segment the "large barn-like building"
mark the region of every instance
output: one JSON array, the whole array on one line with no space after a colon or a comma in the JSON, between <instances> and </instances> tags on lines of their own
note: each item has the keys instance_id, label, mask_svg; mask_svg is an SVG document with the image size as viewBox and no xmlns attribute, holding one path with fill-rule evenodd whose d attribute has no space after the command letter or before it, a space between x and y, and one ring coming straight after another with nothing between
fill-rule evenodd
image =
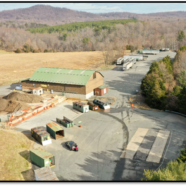
<instances>
[{"instance_id":1,"label":"large barn-like building","mask_svg":"<svg viewBox=\"0 0 186 186\"><path fill-rule=\"evenodd\" d=\"M94 89L99 87L103 85L104 83L103 77L104 77L100 72L92 70L88 70L66 69L56 68L46 67L42 67L37 70L34 73L31 77L21 82L23 91L25 90L23 89L33 89L33 87L42 87L45 94L46 93L52 92L55 94L60 95L64 95L68 98L72 98L87 99L94 95Z\"/></svg>"}]
</instances>

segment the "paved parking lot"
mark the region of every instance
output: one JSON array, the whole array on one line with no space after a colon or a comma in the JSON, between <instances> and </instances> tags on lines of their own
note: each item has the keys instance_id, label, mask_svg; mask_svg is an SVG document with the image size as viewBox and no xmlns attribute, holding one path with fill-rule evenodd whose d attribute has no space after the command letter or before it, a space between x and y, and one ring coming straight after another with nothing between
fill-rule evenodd
<instances>
[{"instance_id":1,"label":"paved parking lot","mask_svg":"<svg viewBox=\"0 0 186 186\"><path fill-rule=\"evenodd\" d=\"M95 112L91 111L84 114L79 114L73 111L71 105L63 103L36 116L16 126L20 131L27 130L36 126L44 126L51 121L55 121L56 117L64 116L71 117L75 122L75 126L72 128L65 129L66 137L56 140L52 140L53 144L42 147L56 156L56 166L52 169L60 180L139 180L142 178L144 169L149 169L156 170L161 167L164 167L168 161L176 159L179 154L181 149L185 147L186 143L186 131L185 118L177 115L164 112L153 111L138 109L131 109L128 103L128 98L138 90L141 84L142 79L148 71L151 63L155 60L158 61L169 54L172 59L176 54L173 52L163 52L157 55L149 55L148 60L139 62L131 69L127 71L121 71L119 66L112 70L102 72L104 76L105 83L109 85L109 92L104 96L113 96L117 98L115 104L111 108L109 112ZM65 147L64 142L69 140L73 140L79 145L79 152L70 151ZM165 145L162 144L158 151L156 146L162 139ZM149 154L155 156L157 160L152 160ZM165 138L166 130L170 134ZM82 128L79 127L79 122L81 122ZM37 142L34 147L40 146ZM34 169L38 167L33 166Z\"/></svg>"}]
</instances>

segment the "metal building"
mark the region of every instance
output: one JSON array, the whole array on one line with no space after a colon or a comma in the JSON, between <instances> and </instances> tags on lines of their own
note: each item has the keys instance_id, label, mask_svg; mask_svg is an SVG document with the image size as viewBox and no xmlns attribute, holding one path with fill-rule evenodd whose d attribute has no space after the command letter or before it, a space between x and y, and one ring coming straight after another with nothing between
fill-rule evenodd
<instances>
[{"instance_id":1,"label":"metal building","mask_svg":"<svg viewBox=\"0 0 186 186\"><path fill-rule=\"evenodd\" d=\"M59 95L63 95L69 98L87 99L94 95L94 89L104 84L103 80L103 76L100 72L92 70L85 70L69 69L65 69L46 67L40 67L39 69L35 71L33 75L29 78L21 82L23 87L26 89L26 87L40 87L43 89L44 93L48 93L52 92L55 94Z\"/></svg>"}]
</instances>

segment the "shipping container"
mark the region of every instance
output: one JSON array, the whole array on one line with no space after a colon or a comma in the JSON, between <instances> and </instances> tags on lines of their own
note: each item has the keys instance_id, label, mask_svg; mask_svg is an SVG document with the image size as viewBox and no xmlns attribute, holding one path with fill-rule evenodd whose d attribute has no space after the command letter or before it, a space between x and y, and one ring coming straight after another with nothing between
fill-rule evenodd
<instances>
[{"instance_id":1,"label":"shipping container","mask_svg":"<svg viewBox=\"0 0 186 186\"><path fill-rule=\"evenodd\" d=\"M102 84L104 85L97 87L99 88L94 89L94 95L98 95L101 96L107 93L108 93L108 85Z\"/></svg>"},{"instance_id":2,"label":"shipping container","mask_svg":"<svg viewBox=\"0 0 186 186\"><path fill-rule=\"evenodd\" d=\"M94 98L93 103L99 106L99 108L104 109L109 109L110 107L109 103L106 102L106 103L100 101L96 99L95 100Z\"/></svg>"},{"instance_id":3,"label":"shipping container","mask_svg":"<svg viewBox=\"0 0 186 186\"><path fill-rule=\"evenodd\" d=\"M63 128L57 124L53 122L51 122L46 125L47 131L54 139L56 139L60 138L65 137L65 132Z\"/></svg>"},{"instance_id":4,"label":"shipping container","mask_svg":"<svg viewBox=\"0 0 186 186\"><path fill-rule=\"evenodd\" d=\"M32 137L36 139L38 142L44 146L52 143L50 136L50 134L46 131L45 127L41 127L43 126L39 127L36 127L31 129L31 133Z\"/></svg>"},{"instance_id":5,"label":"shipping container","mask_svg":"<svg viewBox=\"0 0 186 186\"><path fill-rule=\"evenodd\" d=\"M61 124L67 128L72 127L74 126L74 122L71 120L65 117L63 117L63 119L56 118L56 121Z\"/></svg>"},{"instance_id":6,"label":"shipping container","mask_svg":"<svg viewBox=\"0 0 186 186\"><path fill-rule=\"evenodd\" d=\"M55 165L55 157L50 153L39 147L40 148L32 149L30 152L30 156L31 162L40 167L54 167Z\"/></svg>"},{"instance_id":7,"label":"shipping container","mask_svg":"<svg viewBox=\"0 0 186 186\"><path fill-rule=\"evenodd\" d=\"M86 104L81 102L73 102L73 108L79 111L84 113L89 111L89 105Z\"/></svg>"}]
</instances>

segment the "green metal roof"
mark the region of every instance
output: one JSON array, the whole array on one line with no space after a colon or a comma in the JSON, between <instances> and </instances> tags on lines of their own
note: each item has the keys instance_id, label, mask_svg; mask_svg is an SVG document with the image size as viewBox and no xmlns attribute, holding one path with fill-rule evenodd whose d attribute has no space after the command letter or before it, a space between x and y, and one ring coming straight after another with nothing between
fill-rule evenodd
<instances>
[{"instance_id":1,"label":"green metal roof","mask_svg":"<svg viewBox=\"0 0 186 186\"><path fill-rule=\"evenodd\" d=\"M41 67L37 70L36 70L29 80L30 81L35 81L51 83L69 84L82 85L86 85L91 76L95 71L93 70L86 70L68 69L55 68L47 67ZM99 73L103 76L100 72L97 73Z\"/></svg>"},{"instance_id":2,"label":"green metal roof","mask_svg":"<svg viewBox=\"0 0 186 186\"><path fill-rule=\"evenodd\" d=\"M54 156L50 153L39 147L40 148L32 149L31 151L38 156L44 159L46 159Z\"/></svg>"},{"instance_id":3,"label":"green metal roof","mask_svg":"<svg viewBox=\"0 0 186 186\"><path fill-rule=\"evenodd\" d=\"M55 123L53 122L49 123L46 125L52 129L52 130L56 132L57 131L63 130L64 129Z\"/></svg>"},{"instance_id":4,"label":"green metal roof","mask_svg":"<svg viewBox=\"0 0 186 186\"><path fill-rule=\"evenodd\" d=\"M102 85L97 88L102 89L103 89L109 86L105 84L104 84Z\"/></svg>"}]
</instances>

